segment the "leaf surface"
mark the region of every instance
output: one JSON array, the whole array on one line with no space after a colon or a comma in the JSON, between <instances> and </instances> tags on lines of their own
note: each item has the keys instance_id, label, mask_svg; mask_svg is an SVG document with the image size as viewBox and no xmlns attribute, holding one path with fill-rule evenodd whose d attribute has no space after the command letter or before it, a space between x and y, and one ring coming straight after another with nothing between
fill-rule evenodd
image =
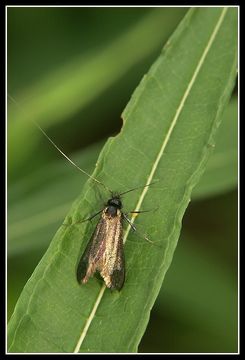
<instances>
[{"instance_id":1,"label":"leaf surface","mask_svg":"<svg viewBox=\"0 0 245 360\"><path fill-rule=\"evenodd\" d=\"M153 316L139 347L140 352L160 352L164 352L205 353L235 353L238 349L238 338L237 279L230 266L225 262L224 258L220 259L220 254L215 256L215 251L213 247L208 248L206 243L198 241L183 229L171 266L165 278L163 286L154 305ZM217 233L216 232L212 239L215 244ZM225 227L230 227L229 222ZM225 230L220 230L222 234Z\"/></svg>"},{"instance_id":2,"label":"leaf surface","mask_svg":"<svg viewBox=\"0 0 245 360\"><path fill-rule=\"evenodd\" d=\"M8 334L9 352L135 352L146 327L151 309L161 287L164 276L171 262L180 232L183 214L189 202L192 190L200 178L213 147L215 134L221 120L221 115L233 88L236 74L237 56L237 10L233 8L193 8L188 13L164 48L161 54L137 88L123 114L124 125L119 135L108 140L100 155L94 175L112 189L122 192L139 185L145 185L152 181L159 181L151 186L128 194L124 198L124 212L136 209L156 209L133 219L138 229L144 229L155 245L151 245L130 232L127 226L124 234L126 265L126 282L121 292L112 292L94 278L84 286L77 285L75 275L77 263L92 233L94 224L86 223L59 228L47 251L24 288L9 323ZM75 201L65 223L79 221L99 210L98 188L89 180L85 185L80 197Z\"/></svg>"},{"instance_id":3,"label":"leaf surface","mask_svg":"<svg viewBox=\"0 0 245 360\"><path fill-rule=\"evenodd\" d=\"M21 180L16 184L9 187L8 194L8 256L13 256L19 254L24 254L28 251L38 249L43 249L47 247L51 237L62 222L64 217L71 205L73 199L77 196L78 190L85 183L86 178L78 172L70 167L65 160L59 159L50 165L44 166L38 171L27 177ZM237 97L233 97L225 109L223 116L221 125L217 135L216 145L201 179L193 191L192 200L197 200L227 192L237 186L237 114L238 110L237 103ZM99 153L103 146L102 141L86 149L73 154L72 159L82 168L91 173Z\"/></svg>"},{"instance_id":4,"label":"leaf surface","mask_svg":"<svg viewBox=\"0 0 245 360\"><path fill-rule=\"evenodd\" d=\"M208 162L207 167L200 181L193 191L193 199L199 199L223 193L237 186L238 176L238 108L237 97L233 97L224 112L223 119L219 130L217 134L216 145L213 153Z\"/></svg>"}]
</instances>

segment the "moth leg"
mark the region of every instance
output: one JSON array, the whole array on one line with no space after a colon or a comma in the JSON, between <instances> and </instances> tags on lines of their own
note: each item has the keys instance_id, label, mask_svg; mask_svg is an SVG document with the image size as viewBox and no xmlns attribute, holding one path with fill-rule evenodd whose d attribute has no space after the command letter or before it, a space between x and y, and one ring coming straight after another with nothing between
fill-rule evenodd
<instances>
[{"instance_id":1,"label":"moth leg","mask_svg":"<svg viewBox=\"0 0 245 360\"><path fill-rule=\"evenodd\" d=\"M144 213L152 211L153 210L143 210L139 211L131 211L128 213L132 214L135 214Z\"/></svg>"},{"instance_id":2,"label":"moth leg","mask_svg":"<svg viewBox=\"0 0 245 360\"><path fill-rule=\"evenodd\" d=\"M131 222L127 217L128 214L137 214L144 213L152 211L153 210L142 210L140 211L131 211L127 213L124 213L125 218L128 223L130 224L134 231L136 231L135 225L134 227Z\"/></svg>"},{"instance_id":3,"label":"moth leg","mask_svg":"<svg viewBox=\"0 0 245 360\"><path fill-rule=\"evenodd\" d=\"M131 211L128 213L132 214L136 213L136 214L149 212L154 211L155 211L160 208L159 207L158 205L156 208L149 210L145 210L135 211Z\"/></svg>"},{"instance_id":4,"label":"moth leg","mask_svg":"<svg viewBox=\"0 0 245 360\"><path fill-rule=\"evenodd\" d=\"M136 232L137 230L135 226L130 220L127 216L127 214L123 214L124 219L128 222L132 229Z\"/></svg>"},{"instance_id":5,"label":"moth leg","mask_svg":"<svg viewBox=\"0 0 245 360\"><path fill-rule=\"evenodd\" d=\"M129 222L130 221L127 217L128 214L137 214L149 212L152 210L142 210L140 211L131 211L127 213L124 213L124 216L126 220L127 221ZM130 224L134 231L136 231L136 228L132 226L131 221Z\"/></svg>"},{"instance_id":6,"label":"moth leg","mask_svg":"<svg viewBox=\"0 0 245 360\"><path fill-rule=\"evenodd\" d=\"M87 222L85 221L90 221L95 217L101 213L104 209L99 210L97 213L96 213L89 217L83 220L76 222L75 223L75 224L80 223Z\"/></svg>"},{"instance_id":7,"label":"moth leg","mask_svg":"<svg viewBox=\"0 0 245 360\"><path fill-rule=\"evenodd\" d=\"M76 225L74 224L82 223L88 221L90 221L95 217L101 213L104 209L101 209L101 210L89 217L81 221L76 222L71 224L67 224L63 223L62 225L67 226Z\"/></svg>"},{"instance_id":8,"label":"moth leg","mask_svg":"<svg viewBox=\"0 0 245 360\"><path fill-rule=\"evenodd\" d=\"M136 232L147 241L153 244L155 243L149 239L146 235L141 233L137 230L135 226L127 216L127 215L123 213L123 215L124 219L128 222L132 229Z\"/></svg>"}]
</instances>

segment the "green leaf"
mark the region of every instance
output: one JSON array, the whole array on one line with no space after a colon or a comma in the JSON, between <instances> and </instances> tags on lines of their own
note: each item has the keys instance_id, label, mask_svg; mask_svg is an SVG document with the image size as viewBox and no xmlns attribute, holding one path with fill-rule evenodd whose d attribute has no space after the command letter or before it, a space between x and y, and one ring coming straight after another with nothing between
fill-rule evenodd
<instances>
[{"instance_id":1,"label":"green leaf","mask_svg":"<svg viewBox=\"0 0 245 360\"><path fill-rule=\"evenodd\" d=\"M223 351L237 351L237 292L236 281L231 275L230 271L224 268L224 264L213 258L212 254L206 250L204 246L196 245L194 240L188 244L187 238L188 234L184 233L180 240L183 246L180 246L178 259L182 261L174 263L177 265L173 270L172 276L167 277L165 291L161 291L157 302L156 303L156 308L163 306L164 301L164 295L167 295L169 301L173 306L178 314L185 314L186 320L192 322L194 326L199 327L202 323L202 331L207 331L218 338L223 340ZM177 285L185 283L185 289L183 292L183 287ZM184 274L185 280L181 277L181 273ZM221 342L219 343L220 349L222 351ZM198 271L193 271L193 269L198 269ZM190 319L187 319L188 314Z\"/></svg>"},{"instance_id":2,"label":"green leaf","mask_svg":"<svg viewBox=\"0 0 245 360\"><path fill-rule=\"evenodd\" d=\"M166 321L154 330L149 326L141 343L140 351L150 352L154 352L154 340L158 343L157 352L164 352L164 346L166 352L237 352L237 282L224 260L221 261L220 256L215 256L213 247L208 248L206 243L197 242L188 232L183 230L175 254L171 267L167 274L162 288L154 305L155 316ZM183 337L183 330L185 333Z\"/></svg>"},{"instance_id":3,"label":"green leaf","mask_svg":"<svg viewBox=\"0 0 245 360\"><path fill-rule=\"evenodd\" d=\"M17 184L9 186L8 197L8 256L13 256L34 249L43 249L47 247L51 237L62 221L79 189L85 183L86 178L78 172L70 167L65 160L60 159L50 165L44 166L38 171L27 177L19 180ZM192 198L194 200L213 195L217 195L234 188L237 184L237 97L233 97L225 109L223 116L221 125L217 135L217 143L213 152L208 162L203 176L193 191ZM101 142L84 150L75 153L71 158L81 167L91 173L103 144ZM69 188L69 192L65 190Z\"/></svg>"},{"instance_id":4,"label":"green leaf","mask_svg":"<svg viewBox=\"0 0 245 360\"><path fill-rule=\"evenodd\" d=\"M183 15L185 10L180 9L154 9L119 36L114 39L108 44L104 45L100 44L97 49L81 56L73 57L69 62L53 71L45 76L30 88L26 89L16 97L20 106L16 106L15 98L10 102L8 113L9 120L8 137L8 170L11 175L21 170L21 163L27 159L41 135L34 127L29 125L30 121L36 121L44 127L67 121L67 127L71 118L80 110L84 108L125 75L129 70L155 51L166 41L169 35ZM130 56L124 55L130 52Z\"/></svg>"},{"instance_id":5,"label":"green leaf","mask_svg":"<svg viewBox=\"0 0 245 360\"><path fill-rule=\"evenodd\" d=\"M238 164L238 153L237 149L238 143L238 110L237 97L233 97L225 110L221 126L217 136L217 143L213 153L208 162L205 172L200 181L193 191L193 199L198 199L222 193L237 186Z\"/></svg>"},{"instance_id":6,"label":"green leaf","mask_svg":"<svg viewBox=\"0 0 245 360\"><path fill-rule=\"evenodd\" d=\"M62 158L57 161L41 168L30 176L22 179L15 184L9 187L8 198L8 256L14 256L31 250L42 249L46 248L50 241L50 238L55 232L62 222L65 215L71 206L73 200L78 194L79 190L83 185L87 179L78 171L74 170L67 161ZM82 168L91 173L103 143L99 143L87 149L72 157L73 161L78 164Z\"/></svg>"},{"instance_id":7,"label":"green leaf","mask_svg":"<svg viewBox=\"0 0 245 360\"><path fill-rule=\"evenodd\" d=\"M123 115L124 124L120 134L108 141L100 155L94 175L112 189L122 191L158 180L156 184L128 194L123 198L125 212L135 209L157 209L134 220L137 227L148 233L155 246L141 239L127 227L124 234L126 265L126 282L121 292L112 292L94 278L84 286L78 286L75 276L77 263L92 233L94 224L86 223L59 228L50 246L27 283L18 301L8 327L8 348L10 352L135 352L146 327L151 309L161 287L164 276L171 262L180 232L182 217L190 199L191 191L201 176L214 143L214 137L221 120L222 111L230 96L235 81L237 58L237 8L192 8L164 47L161 54L137 88ZM99 210L97 186L91 180L86 183L80 196L74 203L65 221L74 223Z\"/></svg>"}]
</instances>

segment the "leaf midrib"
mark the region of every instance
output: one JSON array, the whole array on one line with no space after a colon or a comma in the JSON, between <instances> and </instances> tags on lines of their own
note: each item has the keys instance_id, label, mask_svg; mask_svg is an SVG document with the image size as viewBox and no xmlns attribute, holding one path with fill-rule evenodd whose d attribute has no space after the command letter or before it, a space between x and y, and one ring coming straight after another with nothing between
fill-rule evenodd
<instances>
[{"instance_id":1,"label":"leaf midrib","mask_svg":"<svg viewBox=\"0 0 245 360\"><path fill-rule=\"evenodd\" d=\"M178 107L172 122L170 126L166 136L163 140L163 143L159 152L153 164L152 169L149 175L145 184L146 185L152 182L153 177L158 166L159 162L168 143L171 135L176 124L183 107L195 81L198 74L209 51L212 45L220 27L223 21L228 8L223 8L220 16L205 48L198 62L194 72L186 89ZM78 353L85 338L88 330L93 320L95 314L103 296L106 286L103 284L96 299L95 303L88 317L85 325L82 331L78 341L73 352ZM145 187L143 190L138 202L135 208L135 211L140 209L142 203L148 191L149 187ZM130 225L128 225L124 236L123 241L125 245L130 229ZM134 216L131 220L132 225L135 220Z\"/></svg>"}]
</instances>

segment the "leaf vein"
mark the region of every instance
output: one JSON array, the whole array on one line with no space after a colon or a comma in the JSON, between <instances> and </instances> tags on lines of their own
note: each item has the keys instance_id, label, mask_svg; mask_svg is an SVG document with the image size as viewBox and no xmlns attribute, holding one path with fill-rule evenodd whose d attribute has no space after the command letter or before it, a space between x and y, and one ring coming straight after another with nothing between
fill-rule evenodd
<instances>
[{"instance_id":1,"label":"leaf vein","mask_svg":"<svg viewBox=\"0 0 245 360\"><path fill-rule=\"evenodd\" d=\"M150 183L152 180L164 151L170 139L172 133L188 96L197 77L207 55L212 45L220 27L223 21L228 8L223 8L218 20L213 30L205 48L199 60L192 76L184 93L176 112L168 131L166 136L163 140L163 142L159 152L153 165L150 174L147 179L146 184ZM74 351L76 354L79 350L86 336L89 327L91 323L96 312L105 290L105 285L103 285L100 291L96 301L83 330ZM136 207L135 210L139 209L148 191L148 187L145 187L143 190ZM126 242L129 232L131 226L128 226L123 239L124 243ZM134 223L135 218L132 218L132 223ZM133 342L133 336L130 341ZM135 330L135 335L137 332ZM137 325L140 326L140 323Z\"/></svg>"}]
</instances>

